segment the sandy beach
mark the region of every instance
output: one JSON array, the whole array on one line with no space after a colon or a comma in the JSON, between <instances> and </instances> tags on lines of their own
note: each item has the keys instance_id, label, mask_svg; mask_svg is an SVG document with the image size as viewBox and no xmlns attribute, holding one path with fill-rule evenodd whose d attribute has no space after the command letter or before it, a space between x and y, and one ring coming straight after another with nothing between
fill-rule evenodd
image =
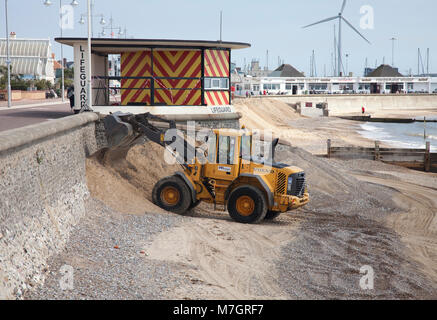
<instances>
[{"instance_id":1,"label":"sandy beach","mask_svg":"<svg viewBox=\"0 0 437 320\"><path fill-rule=\"evenodd\" d=\"M368 140L357 132L362 129L360 126L361 122L346 120L334 117L330 117L310 118L301 116L297 113L286 103L272 99L242 99L236 100L235 105L236 110L242 114L241 123L250 129L271 130L273 135L290 143L294 146L300 147L316 155L327 155L327 139L331 139L333 146L355 146L370 147L374 146L374 141Z\"/></svg>"},{"instance_id":2,"label":"sandy beach","mask_svg":"<svg viewBox=\"0 0 437 320\"><path fill-rule=\"evenodd\" d=\"M400 208L397 212L378 219L382 221L400 235L405 246L405 251L407 255L421 264L424 271L437 285L437 173L425 173L372 161L360 160L351 161L327 160L340 164L346 172L362 182L366 182L395 189L396 193L392 195L392 199ZM243 123L250 127L263 126L267 122L267 127L272 129L278 136L291 142L293 146L299 147L315 155L326 155L326 139L331 139L334 146L374 146L374 142L363 137L357 132L360 128L360 122L344 120L337 118L303 118L291 111L286 109L287 105L277 101L271 104L276 106L268 110L274 115L266 119L251 116L249 110L254 111L256 115L261 114L265 105L263 100L257 101L240 100L236 103L236 107L243 115ZM384 110L373 115L380 117L398 117L413 118L420 115L433 115L437 117L437 112L431 113L427 110L418 111L414 110L392 111Z\"/></svg>"},{"instance_id":3,"label":"sandy beach","mask_svg":"<svg viewBox=\"0 0 437 320\"><path fill-rule=\"evenodd\" d=\"M326 159L326 139L332 139L333 144L370 146L374 143L357 134L358 123L334 118L309 119L301 117L287 104L267 99L242 99L235 102L236 109L243 114L242 122L247 128L272 130L275 135L292 144L278 146L277 160L306 170L311 202L303 208L282 214L276 220L254 225L246 225L233 222L228 214L203 203L183 217L161 210L151 202L150 190L159 179L178 170L176 165L149 166L162 157L164 150L149 142L132 148L125 159L92 158L87 161L87 184L93 199L87 203L89 214L76 228L67 244L68 250L53 257L50 263L53 271L66 262L78 271L75 276L76 289L73 293L60 290L55 276L50 276L44 286L29 294L27 298L152 299L425 299L437 299L437 174L419 172L374 161ZM374 288L364 290L360 285L362 266L371 267L374 272Z\"/></svg>"}]
</instances>

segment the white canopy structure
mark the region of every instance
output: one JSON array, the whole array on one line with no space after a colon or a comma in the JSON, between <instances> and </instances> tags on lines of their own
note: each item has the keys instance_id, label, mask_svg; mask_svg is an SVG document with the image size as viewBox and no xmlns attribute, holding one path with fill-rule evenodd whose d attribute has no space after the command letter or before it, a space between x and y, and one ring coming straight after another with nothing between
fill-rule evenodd
<instances>
[{"instance_id":1,"label":"white canopy structure","mask_svg":"<svg viewBox=\"0 0 437 320\"><path fill-rule=\"evenodd\" d=\"M10 53L12 70L12 74L29 75L33 76L37 79L42 79L54 82L55 77L54 68L54 60L52 56L50 39L9 39L10 47ZM7 48L6 43L6 39L0 39L0 65L6 65Z\"/></svg>"}]
</instances>

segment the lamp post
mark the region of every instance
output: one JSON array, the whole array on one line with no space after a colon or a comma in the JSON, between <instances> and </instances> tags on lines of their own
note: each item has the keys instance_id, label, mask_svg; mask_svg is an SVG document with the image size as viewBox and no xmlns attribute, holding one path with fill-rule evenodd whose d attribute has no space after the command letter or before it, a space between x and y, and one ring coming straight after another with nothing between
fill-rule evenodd
<instances>
[{"instance_id":1,"label":"lamp post","mask_svg":"<svg viewBox=\"0 0 437 320\"><path fill-rule=\"evenodd\" d=\"M91 41L93 33L93 20L94 15L92 14L94 5L93 4L93 0L87 0L87 10L88 34L87 44L88 50L88 55L87 53L88 58L89 72L87 81L88 93L88 103L86 111L92 111L92 66ZM106 22L104 17L101 13L100 18L101 16L100 24L105 26ZM81 18L79 22L81 24L85 24L85 20L84 18L85 14L81 14Z\"/></svg>"},{"instance_id":2,"label":"lamp post","mask_svg":"<svg viewBox=\"0 0 437 320\"><path fill-rule=\"evenodd\" d=\"M105 26L106 22L103 14L94 15L93 13L94 9L94 2L95 1L91 0L89 7L89 11L90 11L89 15L91 23L91 36L94 37L94 30L93 32L94 27L93 18L98 17L100 17L100 24ZM80 17L79 23L83 25L85 24L85 16L89 17L88 16L88 12L87 14L81 14L81 19Z\"/></svg>"},{"instance_id":3,"label":"lamp post","mask_svg":"<svg viewBox=\"0 0 437 320\"><path fill-rule=\"evenodd\" d=\"M124 33L121 27L114 27L113 24L113 19L111 14L111 17L109 21L109 25L106 27L102 27L102 31L103 32L99 33L99 37L102 36L104 37L106 34L105 30L110 30L110 33L112 39L114 35L113 32L114 30L118 30L118 36L120 37L124 35ZM126 33L126 30L125 31Z\"/></svg>"},{"instance_id":4,"label":"lamp post","mask_svg":"<svg viewBox=\"0 0 437 320\"><path fill-rule=\"evenodd\" d=\"M99 38L100 36L105 37L106 35L105 29L106 30L110 30L110 35L112 39L114 36L114 30L118 30L118 36L119 38L125 34L126 30L126 28L124 32L123 33L123 29L119 26L120 27L114 27L113 23L114 21L111 13L111 19L110 17L109 23L107 27L102 27L102 31L103 32L99 33ZM117 74L115 64L114 56L112 54L111 59L111 72L113 76L116 76Z\"/></svg>"},{"instance_id":5,"label":"lamp post","mask_svg":"<svg viewBox=\"0 0 437 320\"><path fill-rule=\"evenodd\" d=\"M7 86L8 102L8 107L9 109L12 105L11 100L12 102L11 95L11 71L10 66L11 62L10 57L9 33L8 26L8 0L5 0L5 12L6 32L7 52L7 57L6 61L7 67L7 76L8 82Z\"/></svg>"},{"instance_id":6,"label":"lamp post","mask_svg":"<svg viewBox=\"0 0 437 320\"><path fill-rule=\"evenodd\" d=\"M348 59L350 55L348 54L344 55L346 56L346 77L350 76L349 75L348 63Z\"/></svg>"},{"instance_id":7,"label":"lamp post","mask_svg":"<svg viewBox=\"0 0 437 320\"><path fill-rule=\"evenodd\" d=\"M65 70L64 59L63 48L63 44L61 44L61 67L62 65L61 72L61 90L62 102L65 102L65 75L64 68ZM63 36L62 13L62 0L59 0L59 5L60 31L61 39ZM49 0L45 0L44 3L45 6L48 7L52 5L52 2ZM74 7L76 7L79 3L75 0L73 0L70 5Z\"/></svg>"},{"instance_id":8,"label":"lamp post","mask_svg":"<svg viewBox=\"0 0 437 320\"><path fill-rule=\"evenodd\" d=\"M395 41L398 40L394 37L390 39L392 42L392 67L394 67L394 51Z\"/></svg>"},{"instance_id":9,"label":"lamp post","mask_svg":"<svg viewBox=\"0 0 437 320\"><path fill-rule=\"evenodd\" d=\"M89 67L88 82L88 110L92 110L92 68L91 70L92 65L91 60L92 56L91 55L91 41L92 27L92 23L91 18L92 20L91 9L91 0L87 0L87 4L88 24L88 63Z\"/></svg>"}]
</instances>

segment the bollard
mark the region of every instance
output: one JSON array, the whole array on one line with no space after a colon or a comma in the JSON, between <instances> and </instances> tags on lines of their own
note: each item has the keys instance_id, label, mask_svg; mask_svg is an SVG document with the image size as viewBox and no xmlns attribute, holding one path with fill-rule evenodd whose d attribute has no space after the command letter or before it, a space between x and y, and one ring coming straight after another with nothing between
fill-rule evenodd
<instances>
[{"instance_id":1,"label":"bollard","mask_svg":"<svg viewBox=\"0 0 437 320\"><path fill-rule=\"evenodd\" d=\"M331 158L331 139L328 139L327 142L327 158Z\"/></svg>"},{"instance_id":2,"label":"bollard","mask_svg":"<svg viewBox=\"0 0 437 320\"><path fill-rule=\"evenodd\" d=\"M375 141L375 161L380 161L380 143L379 141Z\"/></svg>"},{"instance_id":3,"label":"bollard","mask_svg":"<svg viewBox=\"0 0 437 320\"><path fill-rule=\"evenodd\" d=\"M424 139L425 141L427 137L426 130L426 117L424 117Z\"/></svg>"},{"instance_id":4,"label":"bollard","mask_svg":"<svg viewBox=\"0 0 437 320\"><path fill-rule=\"evenodd\" d=\"M424 168L425 172L430 172L431 163L430 150L430 143L428 140L426 143L426 147L424 163Z\"/></svg>"}]
</instances>

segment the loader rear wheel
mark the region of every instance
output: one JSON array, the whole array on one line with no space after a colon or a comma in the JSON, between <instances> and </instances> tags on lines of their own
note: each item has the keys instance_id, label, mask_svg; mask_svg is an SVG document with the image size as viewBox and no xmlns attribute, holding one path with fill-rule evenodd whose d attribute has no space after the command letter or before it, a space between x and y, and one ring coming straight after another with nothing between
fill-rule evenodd
<instances>
[{"instance_id":1,"label":"loader rear wheel","mask_svg":"<svg viewBox=\"0 0 437 320\"><path fill-rule=\"evenodd\" d=\"M273 220L277 218L281 213L282 212L277 212L269 210L268 209L266 216L265 215L265 220Z\"/></svg>"},{"instance_id":2,"label":"loader rear wheel","mask_svg":"<svg viewBox=\"0 0 437 320\"><path fill-rule=\"evenodd\" d=\"M160 207L165 210L173 212L179 214L185 214L189 208L191 204L191 193L189 189L183 180L176 176L172 176L164 178L157 182L153 189L152 194L152 199L154 204Z\"/></svg>"},{"instance_id":3,"label":"loader rear wheel","mask_svg":"<svg viewBox=\"0 0 437 320\"><path fill-rule=\"evenodd\" d=\"M237 188L230 194L228 204L228 210L231 218L238 222L243 223L257 223L263 220L267 212L267 206L264 194L257 188L252 186L242 186Z\"/></svg>"}]
</instances>

